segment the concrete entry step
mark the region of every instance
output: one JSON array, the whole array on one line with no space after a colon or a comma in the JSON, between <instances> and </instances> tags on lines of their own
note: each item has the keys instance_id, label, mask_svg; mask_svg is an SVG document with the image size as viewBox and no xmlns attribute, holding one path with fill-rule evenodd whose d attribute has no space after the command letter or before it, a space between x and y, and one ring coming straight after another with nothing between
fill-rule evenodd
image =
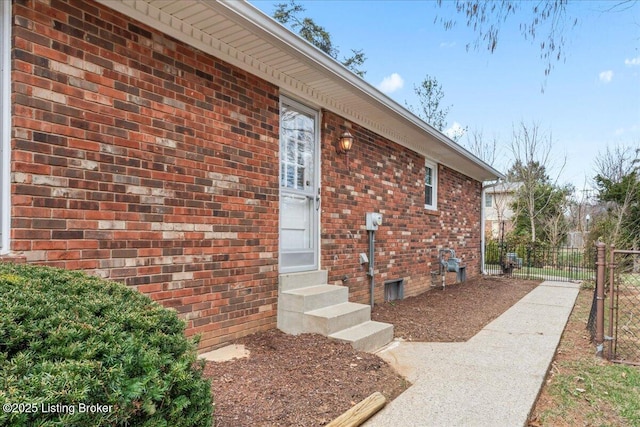
<instances>
[{"instance_id":1,"label":"concrete entry step","mask_svg":"<svg viewBox=\"0 0 640 427\"><path fill-rule=\"evenodd\" d=\"M318 333L327 336L341 330L346 329L370 320L370 306L356 303L345 302L316 310L305 312L303 322L303 326L306 331L313 333Z\"/></svg>"},{"instance_id":2,"label":"concrete entry step","mask_svg":"<svg viewBox=\"0 0 640 427\"><path fill-rule=\"evenodd\" d=\"M351 343L354 348L364 351L374 351L384 346L393 339L393 325L371 321L371 309L369 305L348 302L349 292L347 286L327 285L328 271L312 271L308 272L286 274L280 275L277 321L277 328L288 334L316 333L342 341Z\"/></svg>"},{"instance_id":3,"label":"concrete entry step","mask_svg":"<svg viewBox=\"0 0 640 427\"><path fill-rule=\"evenodd\" d=\"M295 289L327 284L328 280L328 274L326 270L320 270L316 271L304 272L297 273L281 274L279 277L279 291L284 292Z\"/></svg>"},{"instance_id":4,"label":"concrete entry step","mask_svg":"<svg viewBox=\"0 0 640 427\"><path fill-rule=\"evenodd\" d=\"M285 311L304 312L315 310L348 301L348 288L343 286L325 285L318 285L309 287L295 289L287 291L281 293L279 301L280 308Z\"/></svg>"},{"instance_id":5,"label":"concrete entry step","mask_svg":"<svg viewBox=\"0 0 640 427\"><path fill-rule=\"evenodd\" d=\"M369 352L373 352L383 347L393 340L394 332L393 325L385 323L373 321L368 321L363 323L330 335L328 337L350 343L355 349Z\"/></svg>"}]
</instances>

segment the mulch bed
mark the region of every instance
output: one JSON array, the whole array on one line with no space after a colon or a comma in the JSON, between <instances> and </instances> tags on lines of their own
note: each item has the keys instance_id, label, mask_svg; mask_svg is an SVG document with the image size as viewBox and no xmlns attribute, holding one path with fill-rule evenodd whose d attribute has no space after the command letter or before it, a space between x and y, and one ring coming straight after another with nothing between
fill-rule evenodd
<instances>
[{"instance_id":1,"label":"mulch bed","mask_svg":"<svg viewBox=\"0 0 640 427\"><path fill-rule=\"evenodd\" d=\"M430 342L464 342L474 336L487 324L496 318L539 284L540 282L514 278L496 277L482 277L458 285L447 286L443 289L439 287L415 297L377 305L371 314L373 320L394 324L394 336L407 341Z\"/></svg>"},{"instance_id":2,"label":"mulch bed","mask_svg":"<svg viewBox=\"0 0 640 427\"><path fill-rule=\"evenodd\" d=\"M379 390L389 402L411 385L378 356L354 350L350 345L330 340L316 334L286 335L276 329L246 337L237 341L250 351L250 358L207 364L204 374L211 379L215 405L216 426L323 426L363 399ZM466 341L535 287L539 282L492 277L469 280L463 284L451 285L442 290L437 288L416 297L375 305L371 319L394 324L396 338L415 341Z\"/></svg>"}]
</instances>

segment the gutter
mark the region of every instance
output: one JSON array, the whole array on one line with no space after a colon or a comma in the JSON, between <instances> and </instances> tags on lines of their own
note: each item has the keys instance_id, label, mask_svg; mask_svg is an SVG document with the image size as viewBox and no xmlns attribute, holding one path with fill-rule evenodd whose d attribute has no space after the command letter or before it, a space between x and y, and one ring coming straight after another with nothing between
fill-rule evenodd
<instances>
[{"instance_id":1,"label":"gutter","mask_svg":"<svg viewBox=\"0 0 640 427\"><path fill-rule=\"evenodd\" d=\"M421 134L434 139L444 148L478 168L477 172L470 173L451 164L444 158L431 158L443 164L478 180L500 178L502 174L437 130L335 60L290 31L257 8L246 1L214 0L198 0L188 4L197 4L213 11L264 39L273 41L277 46L312 67L323 72L327 77L349 88L356 94L378 108ZM140 21L206 52L213 46L205 42L214 38L185 24L174 15L158 9L152 0L95 0L99 3ZM248 56L223 42L216 41L215 48L225 54L224 60L245 69ZM276 76L277 70L270 69L267 64L251 63L267 75L257 74L286 90ZM367 123L362 122L362 117L345 106L337 111L360 125L368 127ZM322 98L321 106L335 111L335 105L322 94L314 93ZM404 146L409 142L388 134L384 136ZM304 83L291 78L290 83L296 87L303 87ZM419 145L425 145L427 141L420 141Z\"/></svg>"}]
</instances>

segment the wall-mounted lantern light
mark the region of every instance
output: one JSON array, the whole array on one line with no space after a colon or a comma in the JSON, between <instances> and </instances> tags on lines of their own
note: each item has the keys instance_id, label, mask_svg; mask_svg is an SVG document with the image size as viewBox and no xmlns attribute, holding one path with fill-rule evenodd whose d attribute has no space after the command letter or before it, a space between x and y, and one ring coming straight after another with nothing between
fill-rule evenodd
<instances>
[{"instance_id":1,"label":"wall-mounted lantern light","mask_svg":"<svg viewBox=\"0 0 640 427\"><path fill-rule=\"evenodd\" d=\"M341 154L347 154L351 149L353 145L354 138L349 131L345 131L340 137L339 141L338 142L338 152Z\"/></svg>"},{"instance_id":2,"label":"wall-mounted lantern light","mask_svg":"<svg viewBox=\"0 0 640 427\"><path fill-rule=\"evenodd\" d=\"M340 154L345 154L346 158L347 167L348 171L350 169L348 155L349 151L351 150L353 146L354 138L352 134L347 130L341 134L340 139L339 137L337 151Z\"/></svg>"}]
</instances>

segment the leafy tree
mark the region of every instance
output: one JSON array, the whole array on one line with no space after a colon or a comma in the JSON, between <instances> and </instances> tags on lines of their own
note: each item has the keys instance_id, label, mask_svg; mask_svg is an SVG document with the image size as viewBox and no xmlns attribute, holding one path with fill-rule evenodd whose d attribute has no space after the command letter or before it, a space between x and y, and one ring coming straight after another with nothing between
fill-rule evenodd
<instances>
[{"instance_id":1,"label":"leafy tree","mask_svg":"<svg viewBox=\"0 0 640 427\"><path fill-rule=\"evenodd\" d=\"M444 97L444 92L441 85L436 78L427 74L423 81L418 85L414 85L414 91L418 98L420 104L418 108L408 105L407 106L410 110L439 131L443 131L447 127L446 117L448 114L451 106L442 106L441 104Z\"/></svg>"},{"instance_id":2,"label":"leafy tree","mask_svg":"<svg viewBox=\"0 0 640 427\"><path fill-rule=\"evenodd\" d=\"M338 60L339 52L338 48L334 45L329 32L323 27L317 24L313 19L308 17L300 18L300 14L306 10L303 6L296 3L295 0L290 0L290 3L280 3L276 5L276 10L273 15L273 18L282 24L288 26L292 31L296 32L304 39L321 50L334 59ZM351 56L343 58L340 62L347 68L360 77L364 77L366 71L360 69L366 60L366 57L362 50L351 49Z\"/></svg>"},{"instance_id":3,"label":"leafy tree","mask_svg":"<svg viewBox=\"0 0 640 427\"><path fill-rule=\"evenodd\" d=\"M514 234L527 238L531 241L548 243L552 247L557 247L565 239L569 229L569 223L565 215L570 194L574 191L571 185L563 186L558 186L547 183L539 183L534 187L533 194L534 209L521 209L528 204L528 194L524 191L519 192L514 202L516 215L515 219ZM533 217L530 215L533 210Z\"/></svg>"},{"instance_id":4,"label":"leafy tree","mask_svg":"<svg viewBox=\"0 0 640 427\"><path fill-rule=\"evenodd\" d=\"M595 178L599 200L607 205L606 215L599 219L595 232L599 234L601 239L619 246L624 246L636 249L640 246L640 148L637 148L633 159L624 156L631 151L627 149L617 150L618 162L609 163L610 169L601 170ZM615 159L617 155L613 155L608 150L604 157L599 160L601 166L607 163L604 159Z\"/></svg>"}]
</instances>

